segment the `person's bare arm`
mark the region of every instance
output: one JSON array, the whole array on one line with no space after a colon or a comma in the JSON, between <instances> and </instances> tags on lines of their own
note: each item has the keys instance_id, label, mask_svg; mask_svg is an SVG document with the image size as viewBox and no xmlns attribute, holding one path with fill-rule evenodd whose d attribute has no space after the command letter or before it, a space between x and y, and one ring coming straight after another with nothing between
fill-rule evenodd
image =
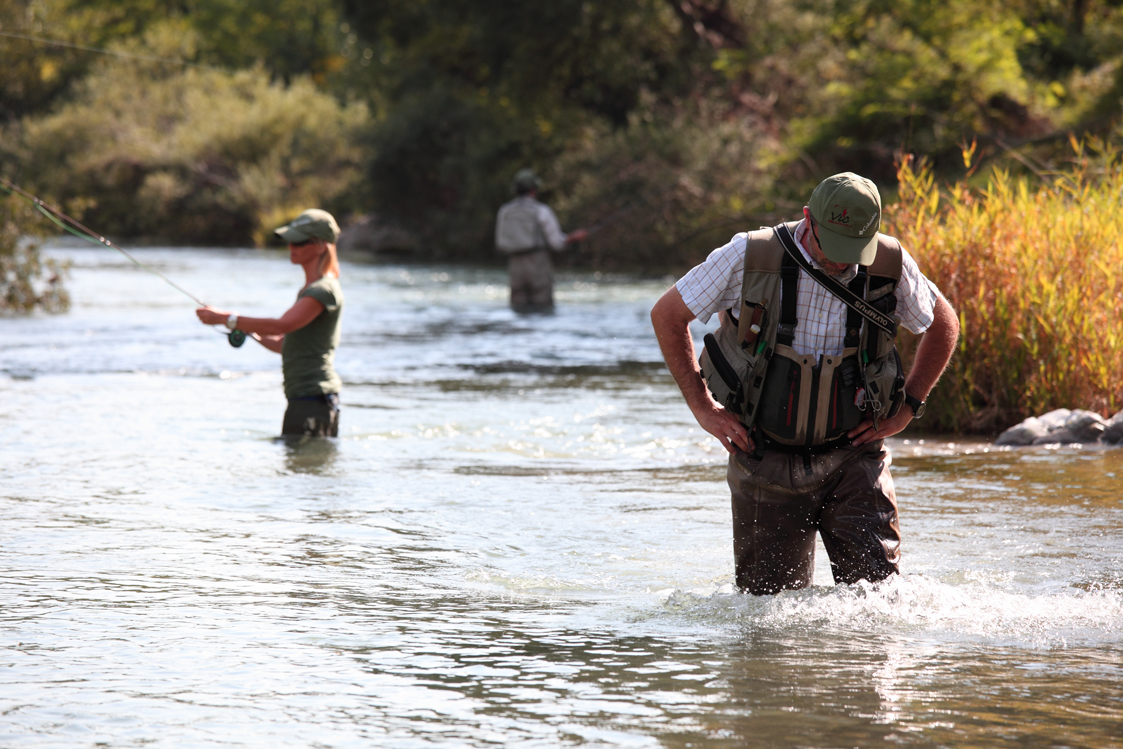
<instances>
[{"instance_id":1,"label":"person's bare arm","mask_svg":"<svg viewBox=\"0 0 1123 749\"><path fill-rule=\"evenodd\" d=\"M933 324L920 337L912 366L906 378L905 392L922 401L926 399L945 369L954 351L959 336L959 320L954 310L941 294L935 304ZM915 416L909 406L905 403L893 418L880 420L875 430L872 419L865 420L849 433L854 445L860 445L894 435L903 430Z\"/></svg>"},{"instance_id":2,"label":"person's bare arm","mask_svg":"<svg viewBox=\"0 0 1123 749\"><path fill-rule=\"evenodd\" d=\"M310 297L306 296L301 298L279 318L259 318L238 316L237 328L250 335L269 350L280 353L285 334L302 328L311 322L325 309L322 303ZM207 307L196 309L197 316L203 323L212 325L225 324L231 313Z\"/></svg>"},{"instance_id":3,"label":"person's bare arm","mask_svg":"<svg viewBox=\"0 0 1123 749\"><path fill-rule=\"evenodd\" d=\"M719 440L724 448L732 454L738 448L749 453L751 445L746 428L738 418L715 401L706 387L696 360L693 340L689 331L689 323L696 318L686 305L676 287L672 286L657 302L651 312L651 319L662 354L692 413L702 428Z\"/></svg>"},{"instance_id":4,"label":"person's bare arm","mask_svg":"<svg viewBox=\"0 0 1123 749\"><path fill-rule=\"evenodd\" d=\"M279 354L282 353L282 349L285 335L277 335L265 336L255 333L251 333L250 336L264 347L269 350Z\"/></svg>"}]
</instances>

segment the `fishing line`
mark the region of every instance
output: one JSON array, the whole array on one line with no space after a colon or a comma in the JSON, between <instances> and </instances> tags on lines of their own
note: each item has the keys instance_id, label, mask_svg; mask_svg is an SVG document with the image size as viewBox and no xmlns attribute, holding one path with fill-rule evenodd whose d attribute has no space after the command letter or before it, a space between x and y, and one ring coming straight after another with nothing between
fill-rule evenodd
<instances>
[{"instance_id":1,"label":"fishing line","mask_svg":"<svg viewBox=\"0 0 1123 749\"><path fill-rule=\"evenodd\" d=\"M41 37L12 33L0 32L0 37L4 37L29 41L61 47L97 53L121 58L141 61L174 64L222 73L229 72L221 68L199 64L173 58L165 58L154 56L133 54L111 50L105 48L82 45Z\"/></svg>"},{"instance_id":2,"label":"fishing line","mask_svg":"<svg viewBox=\"0 0 1123 749\"><path fill-rule=\"evenodd\" d=\"M120 253L140 268L158 277L202 307L210 306L197 297L158 271L142 262L126 251L104 237L97 234L76 220L61 211L4 179L0 177L0 186L10 195L15 195L28 202L47 218L65 231L92 243L103 245ZM231 345L238 348L244 343L246 335L243 331L235 329L226 334ZM217 328L211 328L221 333Z\"/></svg>"}]
</instances>

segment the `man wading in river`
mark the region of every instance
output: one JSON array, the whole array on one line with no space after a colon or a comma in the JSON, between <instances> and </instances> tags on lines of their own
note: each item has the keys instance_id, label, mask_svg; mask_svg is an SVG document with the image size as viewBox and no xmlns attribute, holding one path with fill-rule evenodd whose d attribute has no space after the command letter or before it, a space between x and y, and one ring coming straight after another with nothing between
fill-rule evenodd
<instances>
[{"instance_id":1,"label":"man wading in river","mask_svg":"<svg viewBox=\"0 0 1123 749\"><path fill-rule=\"evenodd\" d=\"M679 280L654 306L651 317L663 355L698 423L730 452L727 479L732 495L736 585L756 595L806 587L812 580L816 531L822 536L836 583L880 580L899 572L900 534L888 452L882 442L922 415L926 398L946 366L958 337L958 321L953 309L896 239L880 233L881 199L874 183L849 172L825 179L814 191L802 220L737 235ZM898 324L921 336L911 371L905 379L894 342ZM697 363L688 326L693 319L707 321L718 312L721 328L705 337L705 348Z\"/></svg>"},{"instance_id":2,"label":"man wading in river","mask_svg":"<svg viewBox=\"0 0 1123 749\"><path fill-rule=\"evenodd\" d=\"M518 312L548 311L553 309L553 271L550 255L551 250L560 251L569 243L583 240L589 234L582 228L567 235L561 231L558 220L550 208L535 198L541 181L531 169L522 169L516 174L513 186L516 197L499 208L496 225L496 244L498 251L509 256L510 305Z\"/></svg>"}]
</instances>

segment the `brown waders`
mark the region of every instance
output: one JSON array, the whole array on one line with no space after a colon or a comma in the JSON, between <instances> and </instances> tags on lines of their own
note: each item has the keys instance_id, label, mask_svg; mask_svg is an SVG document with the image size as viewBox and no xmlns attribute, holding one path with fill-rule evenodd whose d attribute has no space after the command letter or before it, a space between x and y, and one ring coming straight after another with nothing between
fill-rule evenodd
<instances>
[{"instance_id":1,"label":"brown waders","mask_svg":"<svg viewBox=\"0 0 1123 749\"><path fill-rule=\"evenodd\" d=\"M512 308L519 311L542 311L552 309L554 305L553 295L554 275L549 250L539 249L509 256L509 280L511 292L510 303Z\"/></svg>"},{"instance_id":2,"label":"brown waders","mask_svg":"<svg viewBox=\"0 0 1123 749\"><path fill-rule=\"evenodd\" d=\"M755 454L738 453L730 457L727 479L732 492L736 585L744 591L759 595L806 587L812 583L816 531L821 535L836 583L853 583L862 579L877 581L899 572L900 534L894 488L888 468L891 460L881 441L857 447L845 446L817 454L801 454L759 449Z\"/></svg>"}]
</instances>

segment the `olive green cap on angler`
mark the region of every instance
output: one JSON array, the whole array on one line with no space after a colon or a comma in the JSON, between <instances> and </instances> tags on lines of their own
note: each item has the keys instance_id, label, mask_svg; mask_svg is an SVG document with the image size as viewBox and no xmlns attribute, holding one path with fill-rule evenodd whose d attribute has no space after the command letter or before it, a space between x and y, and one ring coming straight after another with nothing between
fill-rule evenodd
<instances>
[{"instance_id":1,"label":"olive green cap on angler","mask_svg":"<svg viewBox=\"0 0 1123 749\"><path fill-rule=\"evenodd\" d=\"M828 259L837 263L869 265L874 261L877 251L877 239L881 215L881 202L878 190L871 181L851 172L844 172L825 179L813 191L808 208L817 225L817 233L821 248Z\"/></svg>"},{"instance_id":2,"label":"olive green cap on angler","mask_svg":"<svg viewBox=\"0 0 1123 749\"><path fill-rule=\"evenodd\" d=\"M313 239L320 239L334 244L340 235L340 229L332 214L319 209L310 209L301 213L298 217L288 224L273 231L283 242L290 244L296 244Z\"/></svg>"},{"instance_id":3,"label":"olive green cap on angler","mask_svg":"<svg viewBox=\"0 0 1123 749\"><path fill-rule=\"evenodd\" d=\"M513 181L512 187L515 192L528 192L531 190L538 190L541 186L541 180L532 169L525 168L519 170L516 174Z\"/></svg>"}]
</instances>

